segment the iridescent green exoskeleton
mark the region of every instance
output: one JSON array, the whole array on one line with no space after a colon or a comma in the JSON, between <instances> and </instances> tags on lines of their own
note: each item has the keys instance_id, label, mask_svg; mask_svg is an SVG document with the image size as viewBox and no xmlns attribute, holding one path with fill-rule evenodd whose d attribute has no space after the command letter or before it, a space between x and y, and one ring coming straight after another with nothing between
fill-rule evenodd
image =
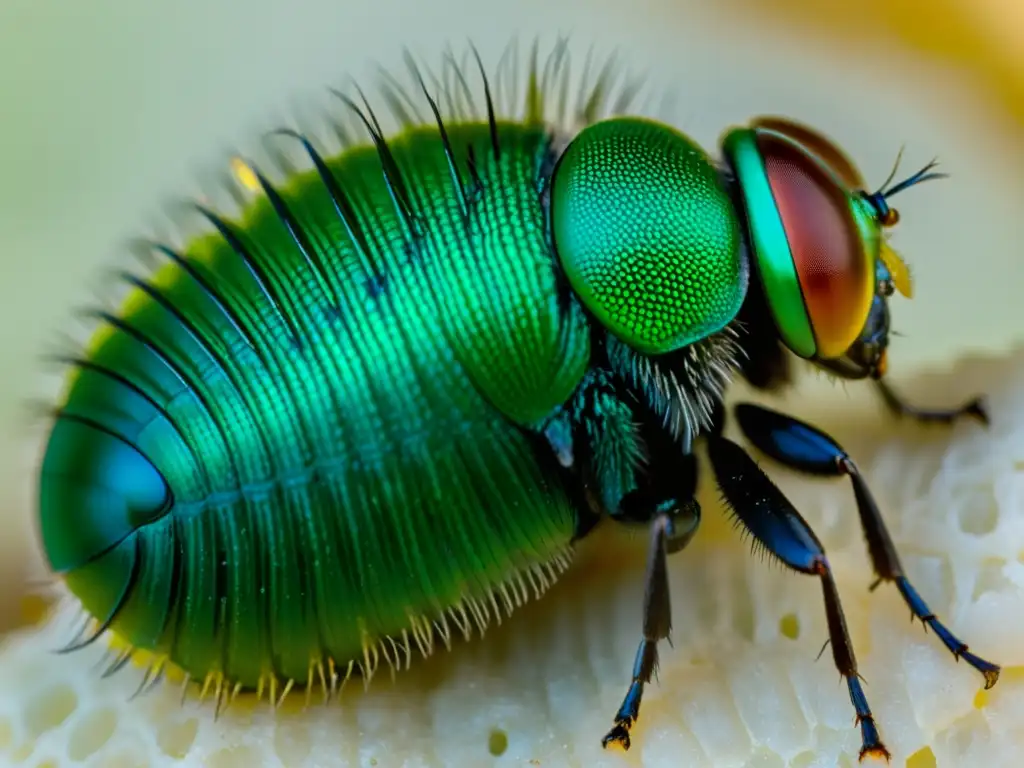
<instances>
[{"instance_id":1,"label":"iridescent green exoskeleton","mask_svg":"<svg viewBox=\"0 0 1024 768\"><path fill-rule=\"evenodd\" d=\"M310 162L278 182L244 165L249 194L236 216L196 206L211 228L179 249L152 242L163 263L149 274L123 273L131 293L118 311L95 311L101 326L85 351L68 359L73 369L49 437L39 479L42 539L50 563L96 622L74 649L111 630L128 646L114 669L139 648L155 655L148 682L170 664L217 691L218 707L240 689L334 688L354 671L369 678L382 663L401 668L455 634L468 636L547 588L569 564L574 543L604 517L649 528L651 541L642 632L630 687L605 742L626 746L662 641L670 632L666 555L683 548L698 528L696 441L704 440L727 505L764 547L792 569L822 578L833 659L848 683L866 754L887 755L866 701L826 553L805 521L737 444L722 437L724 392L735 375L765 389L787 385L791 358L805 359L843 377L875 380L893 409L932 421L985 413L977 402L948 413L915 412L883 384L891 294L910 293L909 275L883 234L899 218L888 202L894 193L935 175L929 170L871 194L854 166L827 138L788 119L763 119L725 133L720 162L670 125L626 114L628 97L606 110L607 68L567 120L544 109L548 93L566 93L569 61L561 45L543 68L530 68L523 113L501 115L486 77L475 96L464 70L447 61L442 86L432 91L414 67L423 98L414 99L388 78L384 96L403 125L388 139L371 109L344 99L371 139L327 154L299 132L281 132ZM907 580L877 507L852 459L828 435L783 415L745 404L735 414L753 445L800 471L851 478L877 577L894 583L915 615L929 625L949 649L996 683L999 668L973 655L937 620Z\"/></svg>"}]
</instances>

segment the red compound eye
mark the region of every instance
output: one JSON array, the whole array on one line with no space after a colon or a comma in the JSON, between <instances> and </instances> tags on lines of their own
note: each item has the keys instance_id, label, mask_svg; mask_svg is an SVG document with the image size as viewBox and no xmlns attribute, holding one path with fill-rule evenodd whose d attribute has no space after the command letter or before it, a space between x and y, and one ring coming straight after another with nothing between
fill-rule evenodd
<instances>
[{"instance_id":1,"label":"red compound eye","mask_svg":"<svg viewBox=\"0 0 1024 768\"><path fill-rule=\"evenodd\" d=\"M815 155L830 168L850 191L865 189L865 183L860 173L846 154L827 138L811 128L784 118L766 117L753 122L755 129L763 129L776 132L791 139Z\"/></svg>"},{"instance_id":2,"label":"red compound eye","mask_svg":"<svg viewBox=\"0 0 1024 768\"><path fill-rule=\"evenodd\" d=\"M800 145L772 133L759 131L757 139L769 183L786 235L803 299L814 336L819 357L834 358L843 354L860 333L870 308L874 290L874 265L855 216L851 198L822 165Z\"/></svg>"}]
</instances>

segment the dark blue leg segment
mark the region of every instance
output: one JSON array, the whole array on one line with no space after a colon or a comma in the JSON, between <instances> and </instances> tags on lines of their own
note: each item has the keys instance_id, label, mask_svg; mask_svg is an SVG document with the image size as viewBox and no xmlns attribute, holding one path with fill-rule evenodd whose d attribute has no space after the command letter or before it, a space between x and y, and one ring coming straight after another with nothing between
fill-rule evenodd
<instances>
[{"instance_id":1,"label":"dark blue leg segment","mask_svg":"<svg viewBox=\"0 0 1024 768\"><path fill-rule=\"evenodd\" d=\"M877 579L871 588L876 588L883 580L895 583L914 616L932 629L956 659L963 659L983 675L986 689L995 685L1000 675L1000 667L969 652L967 646L939 621L906 578L900 560L877 505L859 470L841 446L824 432L788 416L752 404L742 404L736 407L735 414L744 434L758 449L786 466L809 474L850 477L856 500L860 519Z\"/></svg>"},{"instance_id":2,"label":"dark blue leg segment","mask_svg":"<svg viewBox=\"0 0 1024 768\"><path fill-rule=\"evenodd\" d=\"M860 684L856 660L838 593L824 549L805 520L782 493L760 469L742 447L721 436L708 437L708 451L718 483L727 504L737 521L750 533L761 548L795 571L821 578L829 638L835 665L846 681L861 731L862 741L860 759L871 756L889 760L890 755L880 738L868 703Z\"/></svg>"},{"instance_id":3,"label":"dark blue leg segment","mask_svg":"<svg viewBox=\"0 0 1024 768\"><path fill-rule=\"evenodd\" d=\"M880 746L870 753L873 756L889 760L888 754L881 745L880 737L860 682L858 677L847 678L851 702L856 712L856 723L861 727L862 744L875 744ZM861 753L861 759L867 755L862 748Z\"/></svg>"},{"instance_id":4,"label":"dark blue leg segment","mask_svg":"<svg viewBox=\"0 0 1024 768\"><path fill-rule=\"evenodd\" d=\"M979 397L973 399L956 408L940 410L930 410L918 408L909 404L900 397L883 379L879 378L875 381L877 389L891 413L897 416L910 418L916 421L925 423L949 424L963 417L971 417L986 425L991 422L983 399Z\"/></svg>"},{"instance_id":5,"label":"dark blue leg segment","mask_svg":"<svg viewBox=\"0 0 1024 768\"><path fill-rule=\"evenodd\" d=\"M901 576L895 580L900 592L916 617L933 630L943 643L954 655L959 660L961 658L984 675L986 689L992 688L998 681L1002 668L970 652L967 645L963 643L947 628L938 620L915 590L906 577Z\"/></svg>"}]
</instances>

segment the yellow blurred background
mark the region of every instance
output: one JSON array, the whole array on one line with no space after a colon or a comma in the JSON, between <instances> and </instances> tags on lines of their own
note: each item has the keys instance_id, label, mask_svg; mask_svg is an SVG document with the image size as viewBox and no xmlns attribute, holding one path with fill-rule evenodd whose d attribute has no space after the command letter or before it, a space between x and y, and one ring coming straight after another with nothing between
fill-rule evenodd
<instances>
[{"instance_id":1,"label":"yellow blurred background","mask_svg":"<svg viewBox=\"0 0 1024 768\"><path fill-rule=\"evenodd\" d=\"M102 289L101 267L126 263L122 245L130 236L166 231L165 203L200 193L231 151L252 146L260 133L322 102L326 85L343 85L349 73L367 81L373 62L396 67L404 44L429 59L471 37L492 61L510 36L569 33L577 51L618 49L627 67L650 70L658 88L671 96L677 124L711 148L724 127L759 112L782 112L818 125L848 148L871 179L881 182L904 143L906 170L939 155L954 179L901 198L905 224L895 241L916 269L919 299L896 310L901 332L894 373L940 365L965 349L1004 349L1024 336L1024 253L1024 4L1017 0L752 0L621 2L606 0L525 0L503 3L462 0L287 0L140 2L133 0L5 0L0 9L0 339L4 363L0 384L0 503L4 511L0 546L0 630L17 622L19 586L36 562L32 525L32 474L38 455L24 400L41 395L39 356L70 326L69 311Z\"/></svg>"}]
</instances>

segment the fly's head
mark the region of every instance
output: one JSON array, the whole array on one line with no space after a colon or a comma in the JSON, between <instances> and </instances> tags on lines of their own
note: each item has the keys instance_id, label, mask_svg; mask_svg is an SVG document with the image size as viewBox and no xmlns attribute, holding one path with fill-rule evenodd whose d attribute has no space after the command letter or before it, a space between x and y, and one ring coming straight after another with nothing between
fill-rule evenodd
<instances>
[{"instance_id":1,"label":"fly's head","mask_svg":"<svg viewBox=\"0 0 1024 768\"><path fill-rule=\"evenodd\" d=\"M913 290L908 267L886 241L886 232L899 222L899 212L888 203L895 194L921 182L941 177L930 164L909 178L889 186L893 176L877 191L869 193L860 171L838 146L815 130L784 118L755 119L750 126L731 130L723 138L724 153L738 184L753 262L771 314L783 342L793 353L845 378L881 377L885 372L890 329L889 298L896 292L911 298Z\"/></svg>"}]
</instances>

